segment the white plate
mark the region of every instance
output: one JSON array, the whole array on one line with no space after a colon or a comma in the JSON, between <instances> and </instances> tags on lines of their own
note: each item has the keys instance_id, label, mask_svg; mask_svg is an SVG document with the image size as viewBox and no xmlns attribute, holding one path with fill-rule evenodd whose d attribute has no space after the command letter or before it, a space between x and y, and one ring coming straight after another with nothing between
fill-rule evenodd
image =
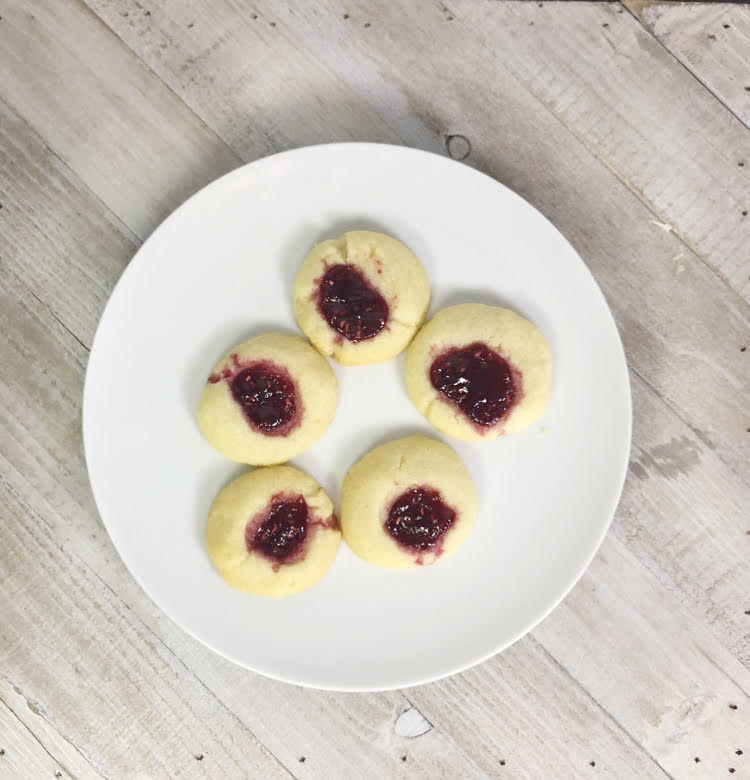
<instances>
[{"instance_id":1,"label":"white plate","mask_svg":"<svg viewBox=\"0 0 750 780\"><path fill-rule=\"evenodd\" d=\"M617 330L600 290L573 248L543 216L513 192L469 167L429 153L385 145L345 144L297 149L251 163L219 179L186 202L155 231L124 272L102 317L91 352L84 391L84 442L91 484L103 521L124 562L148 594L179 626L222 655L264 675L308 686L344 690L390 689L425 682L469 667L511 644L538 623L576 583L602 541L619 497L628 461L631 413L628 374ZM390 571L363 563L343 543L329 575L309 591L277 601L243 594L225 584L211 565L202 542L206 513L218 489L245 470L217 455L199 434L194 415L203 384L219 353L250 336L271 329L296 331L289 294L296 270L312 243L357 228L381 230L403 240L422 259L432 284L432 312L448 304L475 301L509 305L539 325L551 345L555 368L553 398L543 420L521 433L491 443L469 444L439 436L409 403L403 382L403 357L373 367L335 368L340 384L340 401L334 423L322 439L294 462L321 482L336 502L346 468L375 444L415 431L447 440L466 461L479 490L480 512L473 534L455 556L436 566L416 571Z\"/></svg>"}]
</instances>

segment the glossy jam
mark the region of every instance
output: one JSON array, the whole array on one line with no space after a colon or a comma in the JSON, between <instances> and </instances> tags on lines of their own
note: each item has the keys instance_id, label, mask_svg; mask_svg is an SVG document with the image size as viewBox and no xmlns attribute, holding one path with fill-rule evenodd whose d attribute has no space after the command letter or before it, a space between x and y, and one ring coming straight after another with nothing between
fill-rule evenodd
<instances>
[{"instance_id":1,"label":"glossy jam","mask_svg":"<svg viewBox=\"0 0 750 780\"><path fill-rule=\"evenodd\" d=\"M293 425L297 416L297 395L294 383L286 370L267 361L259 361L241 368L228 380L232 395L253 427L268 435L284 435Z\"/></svg>"},{"instance_id":2,"label":"glossy jam","mask_svg":"<svg viewBox=\"0 0 750 780\"><path fill-rule=\"evenodd\" d=\"M439 547L445 534L452 526L456 518L456 512L444 503L438 491L428 487L415 487L401 494L391 505L385 525L386 530L399 544L416 552L420 552Z\"/></svg>"},{"instance_id":3,"label":"glossy jam","mask_svg":"<svg viewBox=\"0 0 750 780\"><path fill-rule=\"evenodd\" d=\"M337 264L328 269L321 279L319 293L319 310L332 329L351 342L355 343L375 337L387 324L389 307L384 297L373 287L356 267L352 265Z\"/></svg>"},{"instance_id":4,"label":"glossy jam","mask_svg":"<svg viewBox=\"0 0 750 780\"><path fill-rule=\"evenodd\" d=\"M474 423L483 427L492 426L503 418L513 405L518 392L510 364L484 343L475 342L466 347L446 351L435 359L430 369L430 379L433 387L456 405Z\"/></svg>"},{"instance_id":5,"label":"glossy jam","mask_svg":"<svg viewBox=\"0 0 750 780\"><path fill-rule=\"evenodd\" d=\"M245 534L245 540L248 550L258 552L277 563L289 562L302 552L307 536L309 516L307 503L301 494L296 496L275 496L265 517L248 524Z\"/></svg>"}]
</instances>

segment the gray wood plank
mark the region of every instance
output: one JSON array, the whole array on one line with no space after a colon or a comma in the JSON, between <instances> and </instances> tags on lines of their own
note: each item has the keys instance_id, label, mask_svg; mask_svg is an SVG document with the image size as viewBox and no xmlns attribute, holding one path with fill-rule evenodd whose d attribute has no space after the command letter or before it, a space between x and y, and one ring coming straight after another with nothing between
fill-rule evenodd
<instances>
[{"instance_id":1,"label":"gray wood plank","mask_svg":"<svg viewBox=\"0 0 750 780\"><path fill-rule=\"evenodd\" d=\"M51 778L65 778L78 777L87 780L100 777L86 762L75 762L75 771L71 771L70 766L59 759L51 745L37 737L5 702L8 692L4 689L0 695L0 778L46 777ZM24 700L24 708L28 708Z\"/></svg>"},{"instance_id":2,"label":"gray wood plank","mask_svg":"<svg viewBox=\"0 0 750 780\"><path fill-rule=\"evenodd\" d=\"M0 97L16 109L40 133L55 151L138 236L145 237L178 204L197 189L238 165L238 159L172 92L141 63L137 62L100 20L76 2L9 0L2 9L2 39L3 55L0 59Z\"/></svg>"},{"instance_id":3,"label":"gray wood plank","mask_svg":"<svg viewBox=\"0 0 750 780\"><path fill-rule=\"evenodd\" d=\"M750 671L718 645L708 628L694 621L689 609L682 608L667 589L648 576L634 576L635 556L610 535L583 580L569 598L534 632L534 636L562 666L577 678L596 701L606 702L608 709L636 740L674 777L695 777L695 756L701 759L700 773L708 777L724 777L732 767L741 775L749 770L735 750L744 751L750 724Z\"/></svg>"},{"instance_id":4,"label":"gray wood plank","mask_svg":"<svg viewBox=\"0 0 750 780\"><path fill-rule=\"evenodd\" d=\"M573 13L566 3L548 3L541 10L532 3L497 3L490 0L452 0L448 3L458 20L470 27L484 46L485 57L494 58L549 109L594 154L653 210L655 217L722 276L746 301L750 301L750 221L742 212L750 208L748 173L736 163L750 156L750 137L745 126L666 51L632 16L613 3L577 3ZM512 50L512 58L502 55Z\"/></svg>"}]
</instances>

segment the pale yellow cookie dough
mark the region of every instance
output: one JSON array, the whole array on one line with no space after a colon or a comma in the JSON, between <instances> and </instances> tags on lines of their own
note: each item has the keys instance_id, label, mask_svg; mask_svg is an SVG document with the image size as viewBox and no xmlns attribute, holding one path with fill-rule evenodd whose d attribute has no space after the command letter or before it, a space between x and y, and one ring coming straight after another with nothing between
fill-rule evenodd
<instances>
[{"instance_id":1,"label":"pale yellow cookie dough","mask_svg":"<svg viewBox=\"0 0 750 780\"><path fill-rule=\"evenodd\" d=\"M393 238L380 233L367 231L354 231L316 245L305 258L294 282L293 291L295 316L301 329L320 352L344 365L372 364L390 359L404 350L425 317L430 297L429 281L420 260L405 245ZM331 327L319 310L319 294L321 280L329 268L341 264L354 266L383 297L389 308L386 326L376 335L358 342L350 341Z\"/></svg>"},{"instance_id":2,"label":"pale yellow cookie dough","mask_svg":"<svg viewBox=\"0 0 750 780\"><path fill-rule=\"evenodd\" d=\"M218 494L209 511L206 532L207 551L225 582L242 591L276 598L300 592L315 584L325 575L334 560L341 536L330 498L312 477L290 466L276 466L253 470L233 481ZM287 564L248 547L245 535L250 524L251 535L268 515L274 501L297 500L303 497L308 509L307 533L298 553Z\"/></svg>"},{"instance_id":3,"label":"pale yellow cookie dough","mask_svg":"<svg viewBox=\"0 0 750 780\"><path fill-rule=\"evenodd\" d=\"M458 549L472 529L477 511L477 497L475 488L467 468L458 455L448 445L423 436L412 436L387 443L372 450L350 468L343 481L341 500L341 527L345 540L356 554L370 563L389 568L412 568L442 561ZM397 499L414 488L437 490L442 501L456 513L455 520L433 548L420 551L403 546L385 529L390 510Z\"/></svg>"},{"instance_id":4,"label":"pale yellow cookie dough","mask_svg":"<svg viewBox=\"0 0 750 780\"><path fill-rule=\"evenodd\" d=\"M229 350L217 363L204 388L199 404L197 416L198 424L207 441L224 456L234 461L256 465L267 465L285 462L303 452L322 436L332 421L337 403L337 382L330 365L320 354L301 338L279 333L270 333L253 338ZM284 434L270 435L251 423L233 396L230 385L233 376L244 367L265 362L286 370L296 389L295 398L298 413L295 424Z\"/></svg>"},{"instance_id":5,"label":"pale yellow cookie dough","mask_svg":"<svg viewBox=\"0 0 750 780\"><path fill-rule=\"evenodd\" d=\"M408 393L416 408L439 430L456 438L469 441L484 441L518 431L538 419L543 413L550 398L552 382L552 362L550 349L541 331L529 321L509 309L479 304L460 304L440 310L423 327L415 337L407 353L405 367ZM430 379L430 369L435 358L448 349L464 347L479 341L495 351L513 367L518 393L515 402L506 415L491 426L479 427L452 402L434 388Z\"/></svg>"}]
</instances>

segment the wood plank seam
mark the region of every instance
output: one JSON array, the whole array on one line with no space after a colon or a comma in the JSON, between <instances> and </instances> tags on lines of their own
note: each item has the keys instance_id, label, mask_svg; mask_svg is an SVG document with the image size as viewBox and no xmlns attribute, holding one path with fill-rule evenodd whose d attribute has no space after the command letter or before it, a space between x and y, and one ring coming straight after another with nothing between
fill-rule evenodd
<instances>
[{"instance_id":1,"label":"wood plank seam","mask_svg":"<svg viewBox=\"0 0 750 780\"><path fill-rule=\"evenodd\" d=\"M31 729L18 718L10 704L0 695L0 705L4 706L7 711L18 725L22 729L28 733L32 738L47 755L70 776L74 778L75 774L59 758L55 757ZM71 742L70 744L75 748L89 765L94 772L107 780L107 776L102 774L88 759L85 754L81 751ZM19 690L11 681L5 678L8 683L17 691Z\"/></svg>"},{"instance_id":2,"label":"wood plank seam","mask_svg":"<svg viewBox=\"0 0 750 780\"><path fill-rule=\"evenodd\" d=\"M236 153L212 127L186 103L184 99L168 84L162 79L158 75L143 59L139 57L117 33L97 14L86 4L85 0L76 0L80 9L91 16L95 21L131 53L144 69L164 86L198 121L206 130L207 132L222 143L227 151L236 159L238 165L245 163Z\"/></svg>"},{"instance_id":3,"label":"wood plank seam","mask_svg":"<svg viewBox=\"0 0 750 780\"><path fill-rule=\"evenodd\" d=\"M730 113L745 127L750 131L750 127L736 111L727 103L704 81L679 58L674 53L644 22L640 15L631 6L635 5L639 12L650 6L655 6L663 3L646 0L616 0L639 24L645 32L651 36L669 55L682 68L688 73ZM725 0L723 2L746 3L748 0Z\"/></svg>"},{"instance_id":4,"label":"wood plank seam","mask_svg":"<svg viewBox=\"0 0 750 780\"><path fill-rule=\"evenodd\" d=\"M644 752L651 760L664 776L671 778L670 773L662 766L658 760L645 745L641 744L636 738L614 714L604 708L601 703L597 701L585 685L576 679L568 669L551 653L547 649L541 642L535 639L532 632L531 639L539 648L544 655L569 679L580 688L595 708L601 711L604 717L609 718L628 738L636 748Z\"/></svg>"}]
</instances>

